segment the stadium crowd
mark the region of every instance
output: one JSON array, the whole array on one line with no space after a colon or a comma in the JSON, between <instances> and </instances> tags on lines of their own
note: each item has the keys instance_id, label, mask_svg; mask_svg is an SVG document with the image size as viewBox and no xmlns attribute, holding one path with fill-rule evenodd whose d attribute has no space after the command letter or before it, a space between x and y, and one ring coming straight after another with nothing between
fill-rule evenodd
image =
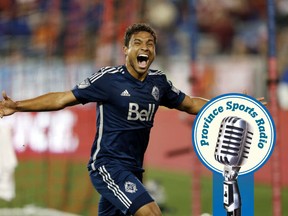
<instances>
[{"instance_id":1,"label":"stadium crowd","mask_svg":"<svg viewBox=\"0 0 288 216\"><path fill-rule=\"evenodd\" d=\"M92 0L94 1L82 0L1 0L0 7L0 22L1 54L9 54L9 51L19 49L29 55L63 55L78 50L78 55L92 44L95 44L95 38L102 34L114 34L110 32L99 32L103 29L101 24L105 25L107 30L114 31L107 26L111 23L104 23L103 18L104 10L108 1ZM235 51L240 52L240 50L250 53L255 54L261 53L265 46L267 35L265 28L267 22L266 1L262 0L248 1L239 0L231 1L223 0L219 1L207 0L196 1L197 21L199 33L204 38L208 38L215 43L215 52L219 53ZM191 34L191 24L189 20L190 15L189 4L189 0L159 0L155 1L143 0L138 2L133 9L133 4L126 5L124 0L111 1L114 7L110 22L117 22L121 21L121 8L126 7L132 11L136 9L138 13L135 21L147 21L153 24L160 32L162 37L167 34L165 41L174 44L166 50L160 50L160 52L171 54L176 54L181 51L183 47L176 47L181 45L181 36ZM277 16L276 18L279 35L283 31L287 31L288 7L287 1L283 0L277 0L276 3ZM116 37L110 37L111 43Z\"/></svg>"},{"instance_id":2,"label":"stadium crowd","mask_svg":"<svg viewBox=\"0 0 288 216\"><path fill-rule=\"evenodd\" d=\"M191 1L185 0L133 0L128 4L123 0L112 0L106 1L94 0L0 0L0 55L10 62L18 59L40 59L44 61L57 58L64 62L71 62L75 63L83 61L95 62L96 65L109 65L121 63L123 59L119 58L122 48L122 39L118 36L123 34L126 27L133 22L148 22L155 28L159 36L157 51L158 58L166 60L173 57L185 59L189 59L191 55L191 49L192 43L196 44L198 58L212 58L216 56L235 56L260 57L265 58L267 54L267 2L263 0L250 1L246 0L222 0L218 1L210 0L197 0L195 5L197 29L197 37L192 41L195 30L192 26L192 21ZM287 36L288 28L288 0L276 0L277 55L279 74L287 70L288 40ZM0 76L3 76L3 67L0 66ZM209 74L208 85L211 78Z\"/></svg>"}]
</instances>

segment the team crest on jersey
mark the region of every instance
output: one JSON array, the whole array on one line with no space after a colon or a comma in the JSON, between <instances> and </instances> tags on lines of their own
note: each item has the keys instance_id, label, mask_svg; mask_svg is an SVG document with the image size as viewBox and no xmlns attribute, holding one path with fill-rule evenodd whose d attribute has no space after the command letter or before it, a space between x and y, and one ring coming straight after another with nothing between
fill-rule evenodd
<instances>
[{"instance_id":1,"label":"team crest on jersey","mask_svg":"<svg viewBox=\"0 0 288 216\"><path fill-rule=\"evenodd\" d=\"M77 85L79 89L83 89L89 86L90 86L90 82L88 78L84 80L84 81Z\"/></svg>"},{"instance_id":2,"label":"team crest on jersey","mask_svg":"<svg viewBox=\"0 0 288 216\"><path fill-rule=\"evenodd\" d=\"M125 191L129 193L135 193L137 190L136 184L129 181L125 182Z\"/></svg>"},{"instance_id":3,"label":"team crest on jersey","mask_svg":"<svg viewBox=\"0 0 288 216\"><path fill-rule=\"evenodd\" d=\"M157 86L154 86L152 90L152 95L157 102L159 99L159 90Z\"/></svg>"}]
</instances>

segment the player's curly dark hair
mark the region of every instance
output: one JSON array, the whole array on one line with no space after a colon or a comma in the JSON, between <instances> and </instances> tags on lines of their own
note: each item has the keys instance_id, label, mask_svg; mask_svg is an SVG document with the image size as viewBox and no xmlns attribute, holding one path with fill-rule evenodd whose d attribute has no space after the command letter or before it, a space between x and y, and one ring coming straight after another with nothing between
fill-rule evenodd
<instances>
[{"instance_id":1,"label":"player's curly dark hair","mask_svg":"<svg viewBox=\"0 0 288 216\"><path fill-rule=\"evenodd\" d=\"M124 40L124 45L128 47L129 46L129 42L133 34L143 31L145 31L149 33L153 36L155 45L157 41L157 36L155 30L147 24L145 23L135 23L127 28L125 33Z\"/></svg>"}]
</instances>

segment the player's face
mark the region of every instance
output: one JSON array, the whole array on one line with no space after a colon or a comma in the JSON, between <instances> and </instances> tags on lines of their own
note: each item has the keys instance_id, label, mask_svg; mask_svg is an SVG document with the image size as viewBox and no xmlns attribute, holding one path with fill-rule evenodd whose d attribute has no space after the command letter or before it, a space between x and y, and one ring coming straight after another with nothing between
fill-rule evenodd
<instances>
[{"instance_id":1,"label":"player's face","mask_svg":"<svg viewBox=\"0 0 288 216\"><path fill-rule=\"evenodd\" d=\"M144 31L133 34L129 42L129 46L127 48L125 45L124 50L126 58L126 66L131 75L137 79L142 80L144 80L147 74L147 72L155 57L155 45L153 36L149 33Z\"/></svg>"}]
</instances>

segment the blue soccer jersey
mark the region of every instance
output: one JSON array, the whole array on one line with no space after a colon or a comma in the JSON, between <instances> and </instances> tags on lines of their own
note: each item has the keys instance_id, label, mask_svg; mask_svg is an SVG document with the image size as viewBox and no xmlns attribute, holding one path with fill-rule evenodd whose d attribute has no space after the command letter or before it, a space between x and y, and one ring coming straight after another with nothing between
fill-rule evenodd
<instances>
[{"instance_id":1,"label":"blue soccer jersey","mask_svg":"<svg viewBox=\"0 0 288 216\"><path fill-rule=\"evenodd\" d=\"M149 140L150 130L152 127L155 114L160 104L169 108L175 108L183 101L185 94L175 88L162 72L158 70L149 70L148 75L144 81L140 81L131 76L124 65L116 67L104 67L75 87L72 91L79 102L83 104L91 102L97 102L97 133L91 151L91 157L89 163L93 163L93 166L98 166L103 162L117 163L136 171L142 171L143 159Z\"/></svg>"}]
</instances>

